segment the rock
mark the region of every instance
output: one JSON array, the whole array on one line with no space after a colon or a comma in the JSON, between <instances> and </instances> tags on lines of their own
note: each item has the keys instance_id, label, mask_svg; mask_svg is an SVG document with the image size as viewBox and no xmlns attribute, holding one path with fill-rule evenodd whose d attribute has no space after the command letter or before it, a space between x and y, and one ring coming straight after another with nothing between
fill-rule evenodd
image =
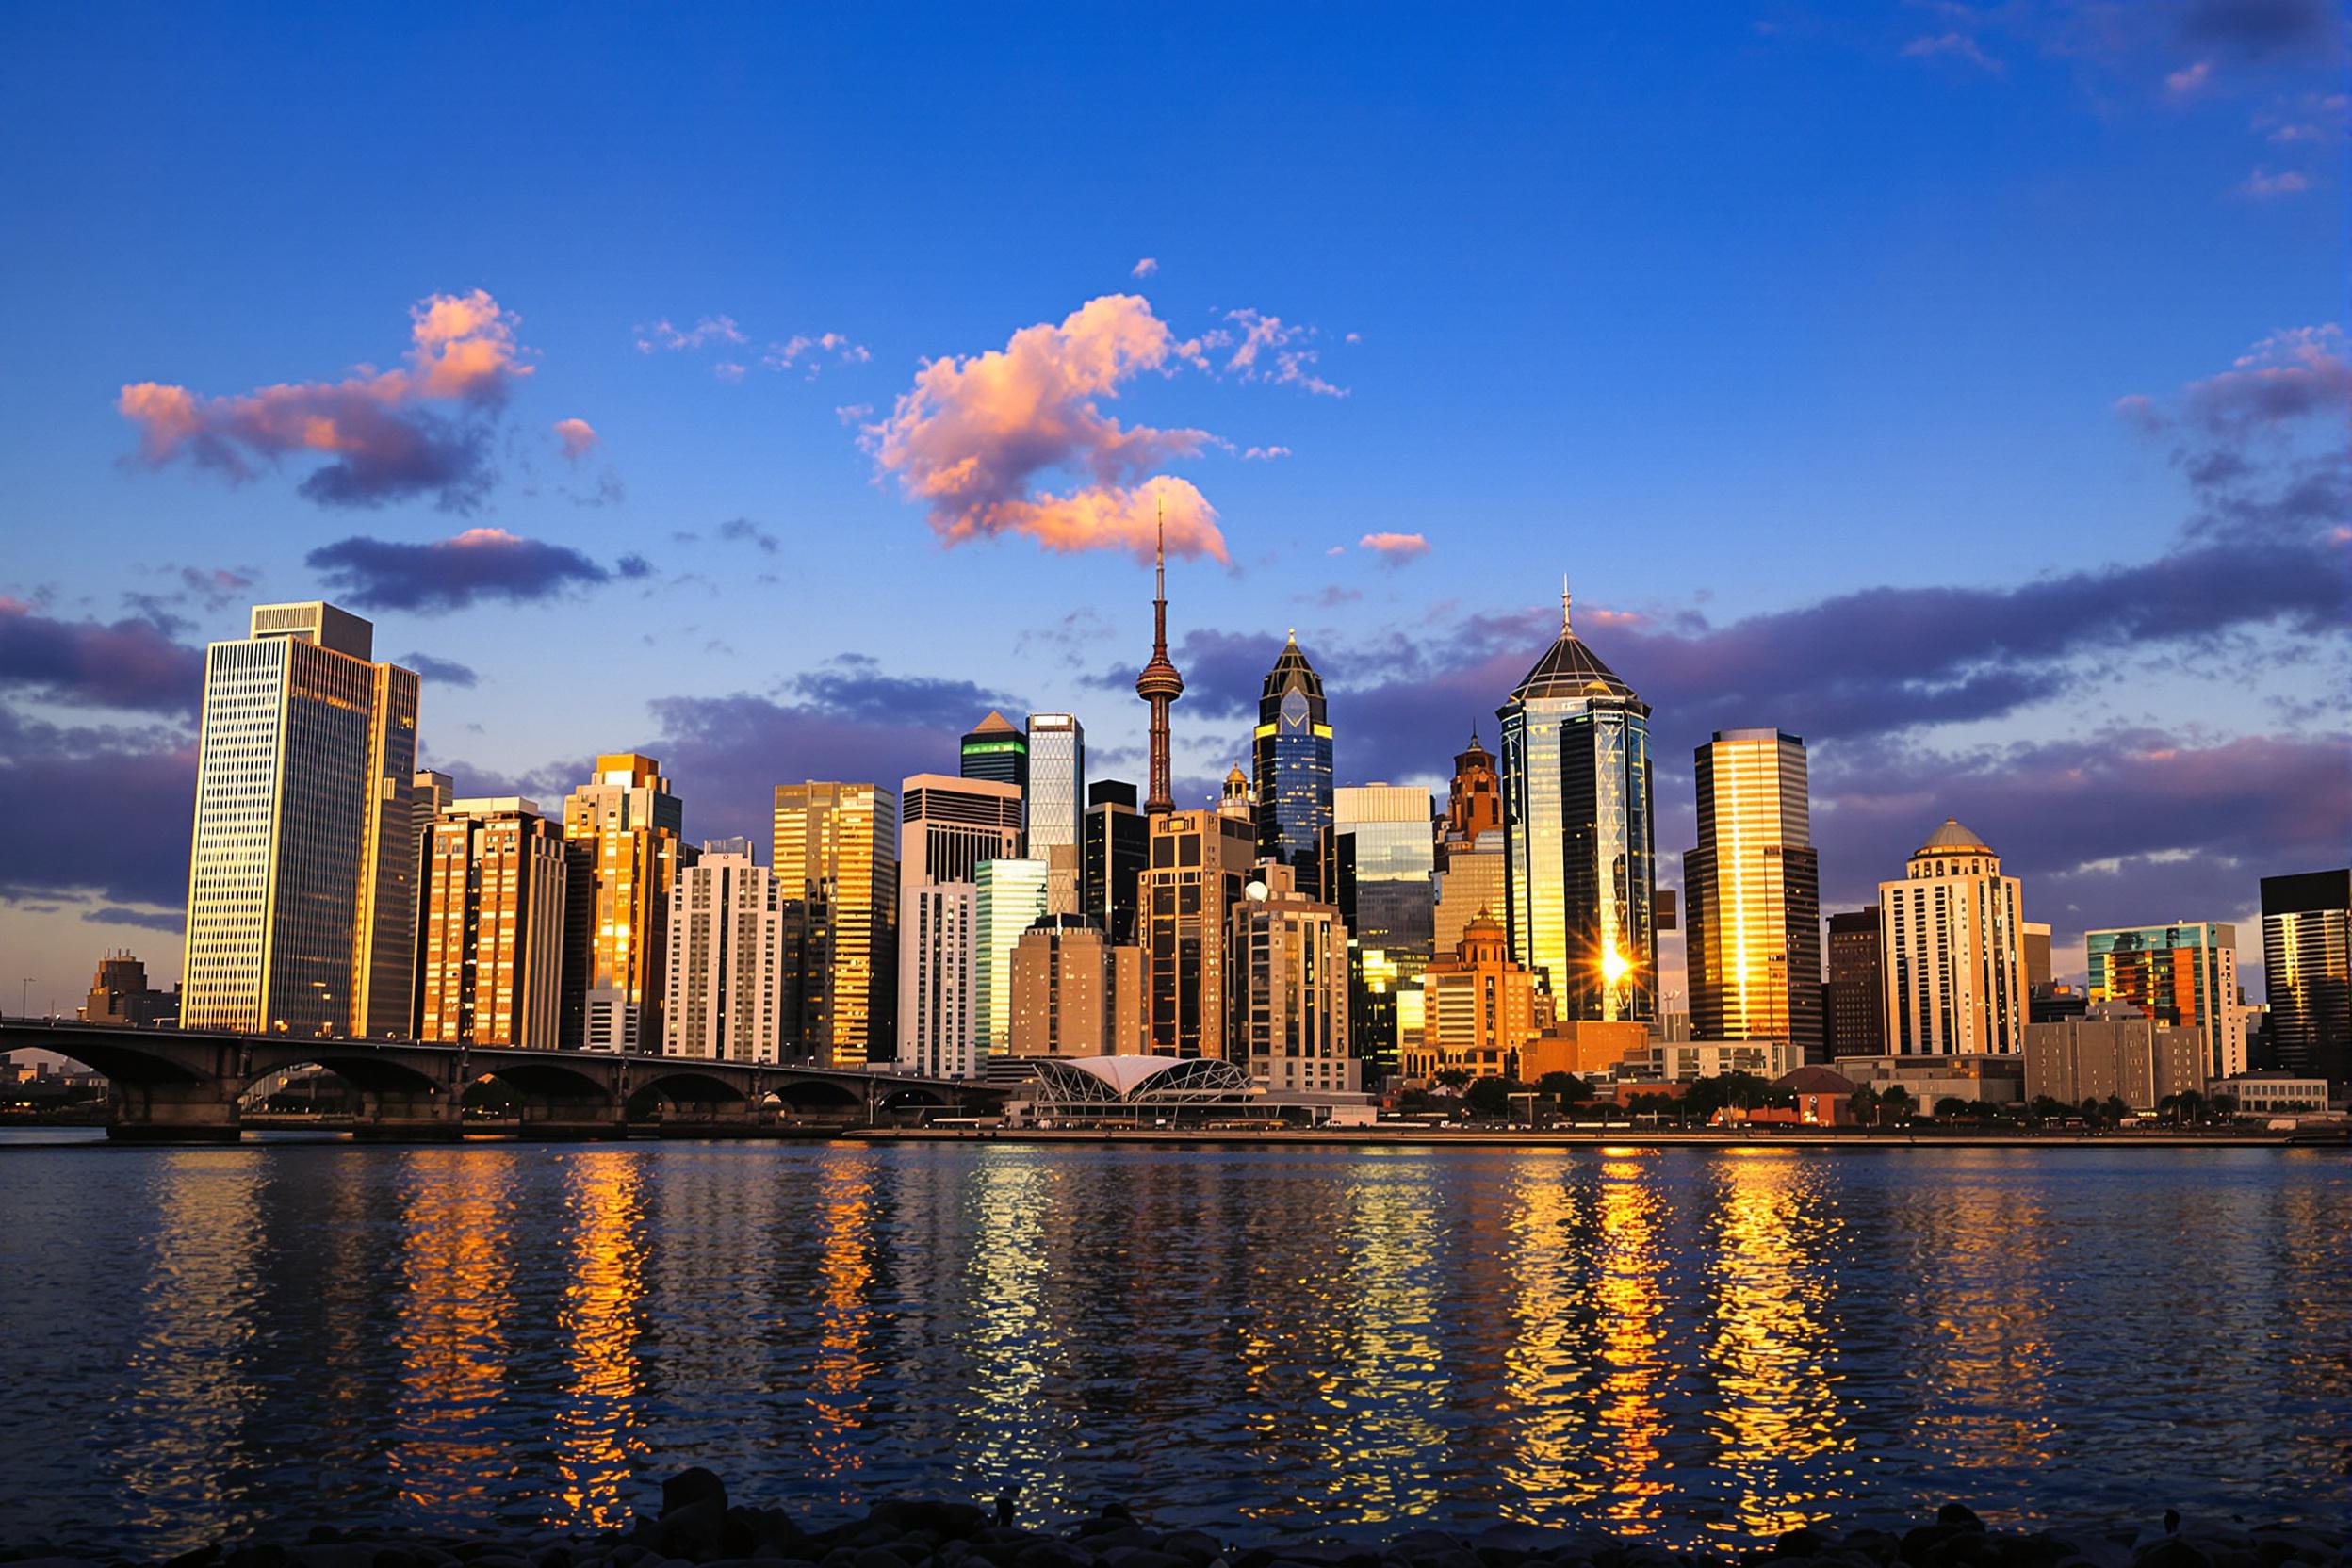
<instances>
[{"instance_id":1,"label":"rock","mask_svg":"<svg viewBox=\"0 0 2352 1568\"><path fill-rule=\"evenodd\" d=\"M921 1532L931 1537L926 1546L947 1540L972 1540L989 1526L990 1514L976 1506L963 1503L922 1501L885 1501L873 1506L867 1518L890 1525L904 1535Z\"/></svg>"},{"instance_id":2,"label":"rock","mask_svg":"<svg viewBox=\"0 0 2352 1568\"><path fill-rule=\"evenodd\" d=\"M1952 1528L1939 1524L1918 1527L1904 1533L1901 1539L1898 1555L1902 1561L1915 1568L1932 1568L1936 1548L1952 1533Z\"/></svg>"},{"instance_id":3,"label":"rock","mask_svg":"<svg viewBox=\"0 0 2352 1568\"><path fill-rule=\"evenodd\" d=\"M2134 1568L2212 1568L2211 1560L2205 1553L2179 1537L2168 1535L2139 1550L2133 1558Z\"/></svg>"},{"instance_id":4,"label":"rock","mask_svg":"<svg viewBox=\"0 0 2352 1568\"><path fill-rule=\"evenodd\" d=\"M724 1488L713 1492L707 1490L690 1499L673 1501L672 1482L664 1482L664 1511L653 1527L660 1544L657 1549L665 1557L699 1560L717 1556L725 1541L727 1521ZM697 1473L690 1471L677 1480L686 1480Z\"/></svg>"},{"instance_id":5,"label":"rock","mask_svg":"<svg viewBox=\"0 0 2352 1568\"><path fill-rule=\"evenodd\" d=\"M1772 1558L1812 1558L1821 1554L1837 1544L1836 1538L1810 1526L1802 1526L1785 1532L1777 1538L1767 1555Z\"/></svg>"},{"instance_id":6,"label":"rock","mask_svg":"<svg viewBox=\"0 0 2352 1568\"><path fill-rule=\"evenodd\" d=\"M662 1482L662 1499L661 1516L665 1519L678 1510L696 1503L716 1500L716 1511L723 1516L727 1507L726 1484L715 1473L704 1467L695 1465Z\"/></svg>"},{"instance_id":7,"label":"rock","mask_svg":"<svg viewBox=\"0 0 2352 1568\"><path fill-rule=\"evenodd\" d=\"M1199 1568L1204 1568L1222 1555L1222 1544L1214 1537L1203 1530L1179 1530L1162 1538L1161 1550L1184 1560Z\"/></svg>"}]
</instances>

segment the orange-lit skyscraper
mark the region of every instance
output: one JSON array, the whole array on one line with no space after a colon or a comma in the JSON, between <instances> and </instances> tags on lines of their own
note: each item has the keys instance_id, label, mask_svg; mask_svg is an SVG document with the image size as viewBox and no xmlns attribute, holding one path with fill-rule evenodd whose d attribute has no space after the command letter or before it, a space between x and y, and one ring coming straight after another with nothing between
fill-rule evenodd
<instances>
[{"instance_id":1,"label":"orange-lit skyscraper","mask_svg":"<svg viewBox=\"0 0 2352 1568\"><path fill-rule=\"evenodd\" d=\"M418 686L416 672L372 660L372 624L321 601L254 606L247 639L212 643L207 651L189 874L182 1026L315 1036L399 1037L410 1027L419 849L412 803Z\"/></svg>"},{"instance_id":2,"label":"orange-lit skyscraper","mask_svg":"<svg viewBox=\"0 0 2352 1568\"><path fill-rule=\"evenodd\" d=\"M1810 841L1807 765L1802 739L1770 728L1719 731L1695 753L1698 844L1684 857L1690 1019L1700 1040L1782 1040L1789 1043L1791 1061L1820 1061L1822 1049L1818 855Z\"/></svg>"},{"instance_id":3,"label":"orange-lit skyscraper","mask_svg":"<svg viewBox=\"0 0 2352 1568\"><path fill-rule=\"evenodd\" d=\"M560 1043L568 851L561 825L544 816L531 799L504 797L449 801L428 831L424 866L424 908L419 936L417 1038L421 1040L551 1049Z\"/></svg>"},{"instance_id":4,"label":"orange-lit skyscraper","mask_svg":"<svg viewBox=\"0 0 2352 1568\"><path fill-rule=\"evenodd\" d=\"M784 1004L785 1054L854 1069L892 1056L895 1048L899 802L895 792L873 783L810 782L777 786L775 794L773 867L786 908L787 989Z\"/></svg>"},{"instance_id":5,"label":"orange-lit skyscraper","mask_svg":"<svg viewBox=\"0 0 2352 1568\"><path fill-rule=\"evenodd\" d=\"M1903 878L1878 884L1886 1018L1885 1049L1894 1054L2013 1054L2021 1050L2028 1021L2019 882L2001 873L2000 859L1979 836L1948 817L1908 858Z\"/></svg>"},{"instance_id":6,"label":"orange-lit skyscraper","mask_svg":"<svg viewBox=\"0 0 2352 1568\"><path fill-rule=\"evenodd\" d=\"M682 807L654 758L629 753L598 756L594 778L576 789L564 804L564 828L569 851L562 1040L569 1048L656 1051L662 1037L662 995L671 900L678 871L693 862L694 851L682 841Z\"/></svg>"}]
</instances>

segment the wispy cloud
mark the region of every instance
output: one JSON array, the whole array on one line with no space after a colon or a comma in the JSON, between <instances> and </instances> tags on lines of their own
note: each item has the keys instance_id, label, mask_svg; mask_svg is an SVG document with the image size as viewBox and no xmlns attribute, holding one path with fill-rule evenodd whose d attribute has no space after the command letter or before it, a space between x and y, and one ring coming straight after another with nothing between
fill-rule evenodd
<instances>
[{"instance_id":1,"label":"wispy cloud","mask_svg":"<svg viewBox=\"0 0 2352 1568\"><path fill-rule=\"evenodd\" d=\"M1225 311L1223 319L1228 325L1214 329L1200 339L1202 350L1228 353L1221 368L1244 382L1267 382L1297 386L1315 395L1345 398L1348 389L1334 385L1315 370L1320 352L1309 345L1320 335L1317 327L1293 324L1250 308Z\"/></svg>"},{"instance_id":2,"label":"wispy cloud","mask_svg":"<svg viewBox=\"0 0 2352 1568\"><path fill-rule=\"evenodd\" d=\"M2275 172L2258 166L2237 188L2239 194L2256 200L2268 200L2300 193L2311 188L2308 176L2298 171L2289 170Z\"/></svg>"},{"instance_id":3,"label":"wispy cloud","mask_svg":"<svg viewBox=\"0 0 2352 1568\"><path fill-rule=\"evenodd\" d=\"M1293 455L1292 449L1285 446L1250 446L1240 453L1242 461L1272 461Z\"/></svg>"},{"instance_id":4,"label":"wispy cloud","mask_svg":"<svg viewBox=\"0 0 2352 1568\"><path fill-rule=\"evenodd\" d=\"M636 347L641 353L651 353L658 351L678 351L696 350L714 343L742 344L748 340L732 318L721 315L700 317L691 328L679 329L666 318L632 328Z\"/></svg>"},{"instance_id":5,"label":"wispy cloud","mask_svg":"<svg viewBox=\"0 0 2352 1568\"><path fill-rule=\"evenodd\" d=\"M183 456L238 483L255 476L256 466L297 454L319 454L331 459L302 481L301 494L324 505L370 506L428 494L445 510L468 511L480 503L491 482L486 455L489 428L514 381L532 372L519 358L514 317L479 288L466 296L433 295L414 307L407 366L379 372L366 366L340 382L270 385L247 394L204 397L179 385L146 382L122 386L117 408L139 429L139 461L157 469Z\"/></svg>"},{"instance_id":6,"label":"wispy cloud","mask_svg":"<svg viewBox=\"0 0 2352 1568\"><path fill-rule=\"evenodd\" d=\"M1973 37L1960 31L1951 31L1941 34L1915 38L1902 47L1901 54L1907 58L1952 59L1997 75L2006 74L2003 64L1987 54Z\"/></svg>"},{"instance_id":7,"label":"wispy cloud","mask_svg":"<svg viewBox=\"0 0 2352 1568\"><path fill-rule=\"evenodd\" d=\"M424 680L441 685L469 689L478 686L479 675L473 668L460 662L439 658L419 651L412 651L400 657L397 662L416 672Z\"/></svg>"},{"instance_id":8,"label":"wispy cloud","mask_svg":"<svg viewBox=\"0 0 2352 1568\"><path fill-rule=\"evenodd\" d=\"M651 567L641 556L625 556L610 569L569 547L521 537L495 528L480 528L421 546L356 536L309 551L305 559L337 595L360 609L403 609L430 614L462 609L482 599L520 603L548 599L574 589L650 575Z\"/></svg>"},{"instance_id":9,"label":"wispy cloud","mask_svg":"<svg viewBox=\"0 0 2352 1568\"><path fill-rule=\"evenodd\" d=\"M1160 264L1155 257L1146 256L1138 260L1131 270L1131 276L1137 280L1148 278L1158 270Z\"/></svg>"}]
</instances>

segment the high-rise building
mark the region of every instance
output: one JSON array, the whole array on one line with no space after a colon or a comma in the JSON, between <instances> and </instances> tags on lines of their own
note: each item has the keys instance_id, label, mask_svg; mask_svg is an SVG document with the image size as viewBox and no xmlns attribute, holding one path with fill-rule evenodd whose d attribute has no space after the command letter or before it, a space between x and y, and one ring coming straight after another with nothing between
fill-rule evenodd
<instances>
[{"instance_id":1,"label":"high-rise building","mask_svg":"<svg viewBox=\"0 0 2352 1568\"><path fill-rule=\"evenodd\" d=\"M909 879L902 889L899 911L900 951L898 971L896 1062L900 1070L944 1078L979 1077L983 1066L977 1012L977 886L972 882L926 882Z\"/></svg>"},{"instance_id":2,"label":"high-rise building","mask_svg":"<svg viewBox=\"0 0 2352 1568\"><path fill-rule=\"evenodd\" d=\"M1020 935L1010 961L1012 1009L1009 1050L1014 1057L1146 1054L1143 957L1137 947L1108 943L1101 927L1085 916L1049 915Z\"/></svg>"},{"instance_id":3,"label":"high-rise building","mask_svg":"<svg viewBox=\"0 0 2352 1568\"><path fill-rule=\"evenodd\" d=\"M2270 1037L2278 1067L2292 1074L2341 1084L2352 1078L2352 870L2340 869L2262 878L2261 900Z\"/></svg>"},{"instance_id":4,"label":"high-rise building","mask_svg":"<svg viewBox=\"0 0 2352 1568\"><path fill-rule=\"evenodd\" d=\"M785 900L771 868L760 866L749 838L706 841L694 864L679 873L669 926L662 1051L664 1054L757 1064L776 1064L781 1057L787 950Z\"/></svg>"},{"instance_id":5,"label":"high-rise building","mask_svg":"<svg viewBox=\"0 0 2352 1568\"><path fill-rule=\"evenodd\" d=\"M1083 875L1081 839L1086 795L1085 735L1079 721L1070 713L1038 713L1028 716L1029 779L1026 808L1026 857L1045 861L1049 868L1048 904L1051 914L1078 913Z\"/></svg>"},{"instance_id":6,"label":"high-rise building","mask_svg":"<svg viewBox=\"0 0 2352 1568\"><path fill-rule=\"evenodd\" d=\"M1025 792L1029 779L1028 742L1022 731L1000 712L991 710L973 730L963 735L959 749L961 776L1009 785Z\"/></svg>"},{"instance_id":7,"label":"high-rise building","mask_svg":"<svg viewBox=\"0 0 2352 1568\"><path fill-rule=\"evenodd\" d=\"M1295 867L1268 858L1261 862L1227 918L1229 1006L1233 1032L1228 1054L1244 1065L1255 1080L1276 1091L1360 1091L1363 1067L1350 1044L1348 934L1335 906L1308 896L1297 887Z\"/></svg>"},{"instance_id":8,"label":"high-rise building","mask_svg":"<svg viewBox=\"0 0 2352 1568\"><path fill-rule=\"evenodd\" d=\"M418 1004L414 1032L419 1040L552 1050L560 1044L569 863L564 828L526 797L451 799L444 805L428 836L417 957Z\"/></svg>"},{"instance_id":9,"label":"high-rise building","mask_svg":"<svg viewBox=\"0 0 2352 1568\"><path fill-rule=\"evenodd\" d=\"M1509 883L1507 924L1513 958L1542 975L1563 1020L1649 1020L1656 1015L1658 980L1653 911L1655 878L1647 705L1587 647L1573 629L1570 596L1563 590L1560 633L1501 708L1501 769Z\"/></svg>"},{"instance_id":10,"label":"high-rise building","mask_svg":"<svg viewBox=\"0 0 2352 1568\"><path fill-rule=\"evenodd\" d=\"M900 826L896 862L904 887L923 883L971 883L983 860L1021 857L1023 795L1019 787L999 781L921 773L902 780Z\"/></svg>"},{"instance_id":11,"label":"high-rise building","mask_svg":"<svg viewBox=\"0 0 2352 1568\"><path fill-rule=\"evenodd\" d=\"M1315 858L1333 813L1332 736L1321 679L1298 646L1294 630L1264 680L1253 741L1251 795L1259 856L1293 867L1299 891L1311 899L1324 896Z\"/></svg>"},{"instance_id":12,"label":"high-rise building","mask_svg":"<svg viewBox=\"0 0 2352 1568\"><path fill-rule=\"evenodd\" d=\"M2158 1023L2194 1031L2204 1043L2206 1075L2216 1079L2247 1070L2246 1045L2238 1000L2236 926L2219 923L2178 923L2168 925L2101 929L2086 932L2087 1004L2124 1004Z\"/></svg>"},{"instance_id":13,"label":"high-rise building","mask_svg":"<svg viewBox=\"0 0 2352 1568\"><path fill-rule=\"evenodd\" d=\"M1447 1070L1461 1070L1476 1077L1520 1077L1524 1071L1522 1055L1550 1022L1549 1006L1533 972L1511 958L1505 926L1489 913L1471 918L1456 949L1432 960L1422 977L1423 1022L1420 1043L1404 1063L1408 1075L1425 1079Z\"/></svg>"},{"instance_id":14,"label":"high-rise building","mask_svg":"<svg viewBox=\"0 0 2352 1568\"><path fill-rule=\"evenodd\" d=\"M1456 755L1446 813L1439 825L1438 864L1442 871L1454 852L1478 846L1488 835L1498 834L1502 826L1501 783L1493 755L1482 745L1474 727L1466 749Z\"/></svg>"},{"instance_id":15,"label":"high-rise building","mask_svg":"<svg viewBox=\"0 0 2352 1568\"><path fill-rule=\"evenodd\" d=\"M2026 922L2022 927L2022 946L2029 997L2038 988L2052 984L2052 926L2048 923Z\"/></svg>"},{"instance_id":16,"label":"high-rise building","mask_svg":"<svg viewBox=\"0 0 2352 1568\"><path fill-rule=\"evenodd\" d=\"M772 864L785 902L787 956L783 1034L786 1060L813 1059L822 1065L853 1068L893 1057L895 1047L899 803L893 792L874 783L814 781L776 787Z\"/></svg>"},{"instance_id":17,"label":"high-rise building","mask_svg":"<svg viewBox=\"0 0 2352 1568\"><path fill-rule=\"evenodd\" d=\"M329 604L315 601L255 606L246 639L213 643L207 650L191 848L181 1027L320 1036L399 1037L410 1022L419 859L413 803L418 682L415 672L372 661L372 625Z\"/></svg>"},{"instance_id":18,"label":"high-rise building","mask_svg":"<svg viewBox=\"0 0 2352 1568\"><path fill-rule=\"evenodd\" d=\"M1421 975L1434 955L1435 889L1432 798L1427 790L1384 784L1339 787L1332 793L1332 822L1325 840L1325 898L1336 906L1349 937L1351 1047L1372 1078L1384 1077L1397 1069L1402 1042L1403 997L1417 990Z\"/></svg>"},{"instance_id":19,"label":"high-rise building","mask_svg":"<svg viewBox=\"0 0 2352 1568\"><path fill-rule=\"evenodd\" d=\"M1908 859L1903 879L1879 883L1886 1048L1892 1054L2002 1054L2020 1051L2027 1021L2018 879L2001 874L1999 858L1981 838L1948 817Z\"/></svg>"},{"instance_id":20,"label":"high-rise building","mask_svg":"<svg viewBox=\"0 0 2352 1568\"><path fill-rule=\"evenodd\" d=\"M177 1005L170 993L150 988L144 963L127 952L105 954L99 962L84 1004L76 1011L80 1021L121 1027L147 1028L174 1020Z\"/></svg>"},{"instance_id":21,"label":"high-rise building","mask_svg":"<svg viewBox=\"0 0 2352 1568\"><path fill-rule=\"evenodd\" d=\"M1828 918L1827 977L1824 987L1825 1054L1832 1059L1847 1056L1873 1056L1885 1054L1885 993L1881 957L1880 910L1874 906L1861 910L1835 912Z\"/></svg>"},{"instance_id":22,"label":"high-rise building","mask_svg":"<svg viewBox=\"0 0 2352 1568\"><path fill-rule=\"evenodd\" d=\"M984 1067L987 1057L1010 1055L1013 1011L1011 956L1022 934L1046 914L1049 865L1042 859L1021 858L985 861L976 869L973 928L975 952L975 1053Z\"/></svg>"},{"instance_id":23,"label":"high-rise building","mask_svg":"<svg viewBox=\"0 0 2352 1568\"><path fill-rule=\"evenodd\" d=\"M1690 1012L1700 1041L1783 1040L1798 1064L1823 1060L1818 855L1810 841L1807 764L1802 739L1769 727L1720 731L1695 753L1698 844L1684 857Z\"/></svg>"},{"instance_id":24,"label":"high-rise building","mask_svg":"<svg viewBox=\"0 0 2352 1568\"><path fill-rule=\"evenodd\" d=\"M574 790L564 805L563 823L569 854L562 1037L567 1047L614 1051L655 1050L663 1037L662 1010L672 897L678 872L693 863L694 851L682 841L682 800L672 793L657 760L640 753L600 754L591 779Z\"/></svg>"},{"instance_id":25,"label":"high-rise building","mask_svg":"<svg viewBox=\"0 0 2352 1568\"><path fill-rule=\"evenodd\" d=\"M1120 781L1103 780L1089 785L1082 856L1082 911L1100 924L1112 946L1133 946L1136 941L1137 883L1148 856L1147 820L1138 812L1135 787Z\"/></svg>"},{"instance_id":26,"label":"high-rise building","mask_svg":"<svg viewBox=\"0 0 2352 1568\"><path fill-rule=\"evenodd\" d=\"M1147 815L1155 816L1173 811L1168 709L1183 694L1184 682L1168 654L1164 516L1159 520L1155 551L1154 640L1152 657L1136 678L1136 693L1150 709L1148 792L1144 808Z\"/></svg>"},{"instance_id":27,"label":"high-rise building","mask_svg":"<svg viewBox=\"0 0 2352 1568\"><path fill-rule=\"evenodd\" d=\"M1207 809L1163 813L1150 818L1149 862L1139 880L1140 934L1145 954L1151 1054L1189 1057L1227 1057L1226 920L1254 861L1255 835L1250 820Z\"/></svg>"}]
</instances>

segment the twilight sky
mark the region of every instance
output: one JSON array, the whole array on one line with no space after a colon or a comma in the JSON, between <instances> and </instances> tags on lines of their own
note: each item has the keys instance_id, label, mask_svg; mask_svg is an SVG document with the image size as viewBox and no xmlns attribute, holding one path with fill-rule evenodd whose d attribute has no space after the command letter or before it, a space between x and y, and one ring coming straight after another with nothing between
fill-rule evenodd
<instances>
[{"instance_id":1,"label":"twilight sky","mask_svg":"<svg viewBox=\"0 0 2352 1568\"><path fill-rule=\"evenodd\" d=\"M1429 781L1549 641L1565 570L1587 641L1653 704L1665 879L1691 842L1690 751L1714 727L1777 724L1809 742L1825 905L1855 907L1948 811L1986 835L2076 963L2086 926L2251 916L2260 875L2342 863L2352 841L2352 480L2346 469L2345 38L2328 0L1810 6L1159 9L386 8L367 15L24 4L0 21L0 181L11 207L0 286L0 978L70 1009L102 948L128 947L176 978L202 644L240 634L251 601L324 596L376 621L378 650L423 673L422 752L469 793L562 795L596 750L647 748L668 764L694 839L764 829L775 782L952 769L954 737L990 706L1078 711L1100 776L1139 777L1152 510L1169 519L1181 795L1200 799L1242 750L1258 680L1291 626L1330 683L1340 781Z\"/></svg>"}]
</instances>

